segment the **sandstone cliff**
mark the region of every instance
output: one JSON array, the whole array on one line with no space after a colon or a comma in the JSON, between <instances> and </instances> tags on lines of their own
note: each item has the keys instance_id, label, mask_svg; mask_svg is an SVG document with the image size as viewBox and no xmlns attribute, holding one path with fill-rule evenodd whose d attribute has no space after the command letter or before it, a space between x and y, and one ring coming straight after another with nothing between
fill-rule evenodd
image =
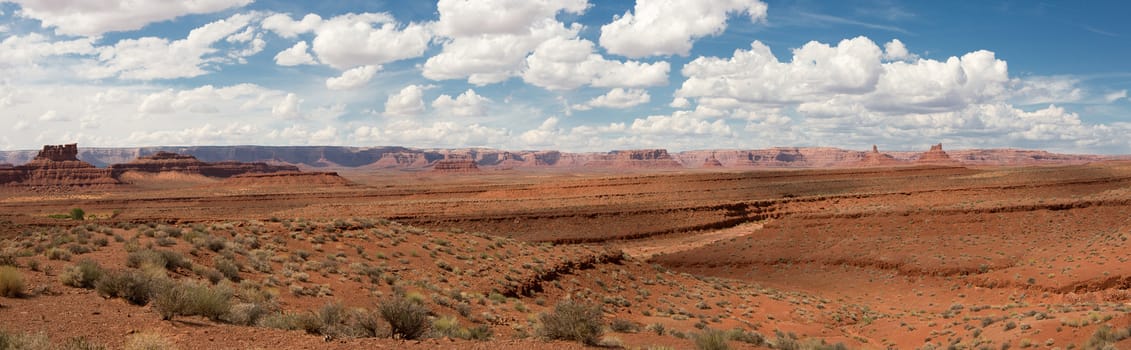
<instances>
[{"instance_id":1,"label":"sandstone cliff","mask_svg":"<svg viewBox=\"0 0 1131 350\"><path fill-rule=\"evenodd\" d=\"M30 161L23 165L0 169L0 183L12 186L29 186L33 187L56 186L79 186L77 187L112 185L119 184L119 181L112 177L109 169L100 169L88 163L77 158L78 153L77 144L69 144L65 145L47 145Z\"/></svg>"},{"instance_id":2,"label":"sandstone cliff","mask_svg":"<svg viewBox=\"0 0 1131 350\"><path fill-rule=\"evenodd\" d=\"M683 166L678 162L664 149L643 149L641 150L623 150L613 151L603 155L597 155L591 160L584 165L587 167L614 168L682 168Z\"/></svg>"},{"instance_id":3,"label":"sandstone cliff","mask_svg":"<svg viewBox=\"0 0 1131 350\"><path fill-rule=\"evenodd\" d=\"M920 154L916 160L916 163L923 164L958 164L958 162L950 158L949 154L944 151L941 143L932 146L927 152Z\"/></svg>"},{"instance_id":4,"label":"sandstone cliff","mask_svg":"<svg viewBox=\"0 0 1131 350\"><path fill-rule=\"evenodd\" d=\"M176 172L201 175L209 177L226 178L238 175L252 173L270 173L287 171L298 172L298 168L294 166L282 165L271 165L259 162L253 163L247 163L231 161L210 163L201 161L193 156L161 151L149 156L143 156L129 163L110 165L111 174L116 178L127 172L153 173L170 172Z\"/></svg>"},{"instance_id":5,"label":"sandstone cliff","mask_svg":"<svg viewBox=\"0 0 1131 350\"><path fill-rule=\"evenodd\" d=\"M445 159L434 162L432 172L448 173L467 173L478 172L479 170L478 166L472 155L450 155Z\"/></svg>"},{"instance_id":6,"label":"sandstone cliff","mask_svg":"<svg viewBox=\"0 0 1131 350\"><path fill-rule=\"evenodd\" d=\"M859 166L871 167L894 166L907 164L890 155L879 152L877 146L873 145L872 151L866 154L864 159L860 161Z\"/></svg>"}]
</instances>

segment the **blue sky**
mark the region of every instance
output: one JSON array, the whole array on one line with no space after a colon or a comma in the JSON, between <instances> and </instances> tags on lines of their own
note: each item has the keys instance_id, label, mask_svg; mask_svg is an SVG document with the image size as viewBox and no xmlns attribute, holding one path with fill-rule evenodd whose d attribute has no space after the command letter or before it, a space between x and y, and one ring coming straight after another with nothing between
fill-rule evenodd
<instances>
[{"instance_id":1,"label":"blue sky","mask_svg":"<svg viewBox=\"0 0 1131 350\"><path fill-rule=\"evenodd\" d=\"M916 150L941 141L948 148L1030 148L1079 153L1131 154L1131 104L1131 26L1119 17L1131 12L1126 2L973 2L687 0L683 1L623 0L331 1L226 0L172 1L0 0L0 123L10 126L0 137L0 149L32 149L44 144L78 142L83 146L224 145L234 144L465 147L583 151L660 147L672 150L820 146L866 149L874 143L887 150Z\"/></svg>"}]
</instances>

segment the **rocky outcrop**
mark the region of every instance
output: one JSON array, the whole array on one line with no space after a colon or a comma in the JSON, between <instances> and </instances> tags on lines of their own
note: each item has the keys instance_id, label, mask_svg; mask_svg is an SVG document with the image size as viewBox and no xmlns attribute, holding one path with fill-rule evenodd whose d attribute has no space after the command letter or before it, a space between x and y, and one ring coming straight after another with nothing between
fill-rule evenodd
<instances>
[{"instance_id":1,"label":"rocky outcrop","mask_svg":"<svg viewBox=\"0 0 1131 350\"><path fill-rule=\"evenodd\" d=\"M940 144L932 145L931 148L926 152L920 154L915 163L924 164L958 164L955 160L951 159L949 155L943 150L941 142Z\"/></svg>"},{"instance_id":2,"label":"rocky outcrop","mask_svg":"<svg viewBox=\"0 0 1131 350\"><path fill-rule=\"evenodd\" d=\"M441 160L434 163L432 171L442 173L472 173L480 171L477 164L470 155L450 155L445 159Z\"/></svg>"},{"instance_id":3,"label":"rocky outcrop","mask_svg":"<svg viewBox=\"0 0 1131 350\"><path fill-rule=\"evenodd\" d=\"M865 158L858 165L868 167L903 165L903 162L896 159L893 156L879 152L877 146L873 145L871 152L866 153Z\"/></svg>"},{"instance_id":4,"label":"rocky outcrop","mask_svg":"<svg viewBox=\"0 0 1131 350\"><path fill-rule=\"evenodd\" d=\"M78 187L113 185L119 184L119 181L112 177L109 169L100 169L88 163L77 158L78 153L77 144L68 144L64 145L47 145L30 161L23 165L0 169L0 184L15 186L46 187L51 186Z\"/></svg>"},{"instance_id":5,"label":"rocky outcrop","mask_svg":"<svg viewBox=\"0 0 1131 350\"><path fill-rule=\"evenodd\" d=\"M129 163L110 165L111 174L116 178L127 172L153 173L176 172L201 175L209 177L224 178L251 173L299 172L297 166L283 165L270 165L262 162L248 163L231 161L210 163L201 161L193 156L161 151L149 156L143 156Z\"/></svg>"},{"instance_id":6,"label":"rocky outcrop","mask_svg":"<svg viewBox=\"0 0 1131 350\"><path fill-rule=\"evenodd\" d=\"M703 168L722 168L723 164L716 158L714 154L710 155L712 156L707 157L704 161L702 165Z\"/></svg>"},{"instance_id":7,"label":"rocky outcrop","mask_svg":"<svg viewBox=\"0 0 1131 350\"><path fill-rule=\"evenodd\" d=\"M596 155L594 159L585 164L586 167L615 168L682 168L683 166L678 162L664 149L642 149L640 150L623 150L613 151L603 155Z\"/></svg>"}]
</instances>

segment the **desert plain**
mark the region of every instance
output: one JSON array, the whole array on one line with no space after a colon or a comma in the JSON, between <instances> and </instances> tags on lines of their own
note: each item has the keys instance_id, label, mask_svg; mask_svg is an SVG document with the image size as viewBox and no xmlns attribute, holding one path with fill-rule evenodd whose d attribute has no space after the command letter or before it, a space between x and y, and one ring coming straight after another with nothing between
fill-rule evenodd
<instances>
[{"instance_id":1,"label":"desert plain","mask_svg":"<svg viewBox=\"0 0 1131 350\"><path fill-rule=\"evenodd\" d=\"M1041 349L1130 348L1131 268L1128 239L1131 234L1131 161L1102 160L1065 164L972 165L955 162L798 169L684 168L632 169L487 169L464 173L343 168L332 171L220 178L177 172L120 175L121 184L71 187L0 186L0 265L24 283L0 299L0 328L8 337L73 346L131 347L147 341L187 349L319 349L390 348L511 349L592 347L646 349L725 347L761 349ZM546 324L562 303L596 308L597 336L579 341L547 335ZM403 334L381 313L392 304L422 312L420 334ZM213 293L221 299L209 310L170 306L176 296L159 288ZM154 282L162 286L138 292L125 286ZM82 210L81 221L68 217L76 207Z\"/></svg>"}]
</instances>

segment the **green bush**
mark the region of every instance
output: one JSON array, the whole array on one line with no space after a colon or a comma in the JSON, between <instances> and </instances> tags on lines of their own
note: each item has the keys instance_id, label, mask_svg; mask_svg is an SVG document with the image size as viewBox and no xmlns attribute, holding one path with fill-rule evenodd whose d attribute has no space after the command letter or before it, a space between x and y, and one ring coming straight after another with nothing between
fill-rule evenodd
<instances>
[{"instance_id":1,"label":"green bush","mask_svg":"<svg viewBox=\"0 0 1131 350\"><path fill-rule=\"evenodd\" d=\"M599 306L566 300L556 305L552 313L540 315L542 337L553 340L563 340L578 341L584 344L593 346L597 345L603 330L603 314Z\"/></svg>"},{"instance_id":2,"label":"green bush","mask_svg":"<svg viewBox=\"0 0 1131 350\"><path fill-rule=\"evenodd\" d=\"M193 282L175 282L157 291L154 301L155 307L164 320L170 320L177 316L203 316L217 322L230 311L232 292L224 287L211 288L206 285Z\"/></svg>"},{"instance_id":3,"label":"green bush","mask_svg":"<svg viewBox=\"0 0 1131 350\"><path fill-rule=\"evenodd\" d=\"M403 339L419 339L428 329L428 324L427 316L429 311L423 306L419 304L402 297L398 297L391 301L384 303L379 306L379 313L384 320L389 323L393 336Z\"/></svg>"},{"instance_id":4,"label":"green bush","mask_svg":"<svg viewBox=\"0 0 1131 350\"><path fill-rule=\"evenodd\" d=\"M70 212L69 217L73 220L77 220L79 221L84 220L85 216L86 216L84 210L80 208L73 208Z\"/></svg>"},{"instance_id":5,"label":"green bush","mask_svg":"<svg viewBox=\"0 0 1131 350\"><path fill-rule=\"evenodd\" d=\"M234 282L239 282L241 278L239 274L240 270L239 266L231 259L221 256L217 256L213 259L215 268L228 279Z\"/></svg>"},{"instance_id":6,"label":"green bush","mask_svg":"<svg viewBox=\"0 0 1131 350\"><path fill-rule=\"evenodd\" d=\"M85 259L76 264L66 269L60 276L60 281L65 285L73 287L90 289L95 287L96 282L101 279L104 274L103 270L99 264L89 259Z\"/></svg>"},{"instance_id":7,"label":"green bush","mask_svg":"<svg viewBox=\"0 0 1131 350\"><path fill-rule=\"evenodd\" d=\"M730 339L730 335L728 332L712 329L706 329L704 332L697 334L693 337L697 349L702 350L724 350L729 349L729 345L727 343Z\"/></svg>"},{"instance_id":8,"label":"green bush","mask_svg":"<svg viewBox=\"0 0 1131 350\"><path fill-rule=\"evenodd\" d=\"M10 266L0 266L0 296L15 298L23 296L25 285L23 278L19 271L15 268Z\"/></svg>"},{"instance_id":9,"label":"green bush","mask_svg":"<svg viewBox=\"0 0 1131 350\"><path fill-rule=\"evenodd\" d=\"M102 278L97 281L94 287L101 295L112 298L119 297L134 305L143 306L147 304L150 300L154 291L154 284L159 283L137 270L128 270L126 271L113 271L105 273Z\"/></svg>"}]
</instances>

